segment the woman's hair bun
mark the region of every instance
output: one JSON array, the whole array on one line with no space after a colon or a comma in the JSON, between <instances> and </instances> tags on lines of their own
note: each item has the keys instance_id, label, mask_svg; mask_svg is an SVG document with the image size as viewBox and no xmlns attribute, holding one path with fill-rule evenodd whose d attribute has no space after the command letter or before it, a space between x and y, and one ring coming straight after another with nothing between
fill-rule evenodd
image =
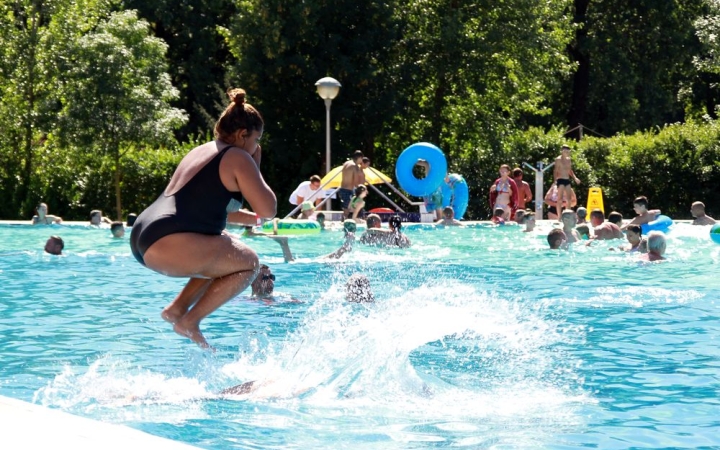
<instances>
[{"instance_id":1,"label":"woman's hair bun","mask_svg":"<svg viewBox=\"0 0 720 450\"><path fill-rule=\"evenodd\" d=\"M239 105L245 104L245 100L246 94L245 90L240 88L232 88L227 91L227 93L231 101Z\"/></svg>"}]
</instances>

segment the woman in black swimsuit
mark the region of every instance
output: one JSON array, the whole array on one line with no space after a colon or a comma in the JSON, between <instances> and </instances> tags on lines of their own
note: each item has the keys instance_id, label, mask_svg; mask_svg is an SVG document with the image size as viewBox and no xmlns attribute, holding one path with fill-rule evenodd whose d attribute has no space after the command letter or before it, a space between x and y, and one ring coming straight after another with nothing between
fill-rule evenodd
<instances>
[{"instance_id":1,"label":"woman in black swimsuit","mask_svg":"<svg viewBox=\"0 0 720 450\"><path fill-rule=\"evenodd\" d=\"M276 197L260 174L261 148L258 143L263 133L263 119L257 110L245 102L245 90L233 89L228 92L231 102L215 125L215 140L195 148L182 159L165 190L158 199L137 217L131 233L131 250L136 259L148 268L168 276L191 278L178 296L162 311L162 318L173 324L175 332L189 338L202 347L210 347L199 328L200 321L249 286L259 271L258 257L255 252L224 231L227 221L254 226L258 217L271 218L276 215ZM239 210L244 197L256 213Z\"/></svg>"}]
</instances>

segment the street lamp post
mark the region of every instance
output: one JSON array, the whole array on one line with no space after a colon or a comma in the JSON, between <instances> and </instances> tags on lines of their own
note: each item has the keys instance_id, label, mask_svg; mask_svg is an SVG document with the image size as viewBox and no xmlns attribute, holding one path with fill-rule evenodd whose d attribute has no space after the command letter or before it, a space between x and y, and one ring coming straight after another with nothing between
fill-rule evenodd
<instances>
[{"instance_id":1,"label":"street lamp post","mask_svg":"<svg viewBox=\"0 0 720 450\"><path fill-rule=\"evenodd\" d=\"M331 168L331 150L330 131L331 127L330 120L330 109L332 100L338 95L341 85L338 81L330 77L324 77L316 82L317 90L318 95L324 100L326 108L326 174L330 172Z\"/></svg>"}]
</instances>

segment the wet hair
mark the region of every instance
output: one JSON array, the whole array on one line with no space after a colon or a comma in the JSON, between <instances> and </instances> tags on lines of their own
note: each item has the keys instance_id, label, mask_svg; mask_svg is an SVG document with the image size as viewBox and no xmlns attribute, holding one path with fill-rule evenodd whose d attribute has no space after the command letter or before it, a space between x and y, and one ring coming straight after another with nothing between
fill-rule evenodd
<instances>
[{"instance_id":1,"label":"wet hair","mask_svg":"<svg viewBox=\"0 0 720 450\"><path fill-rule=\"evenodd\" d=\"M663 255L666 249L666 241L665 236L661 231L654 230L649 233L647 238L647 242L648 252L653 251L661 255Z\"/></svg>"},{"instance_id":2,"label":"wet hair","mask_svg":"<svg viewBox=\"0 0 720 450\"><path fill-rule=\"evenodd\" d=\"M230 103L226 108L216 123L214 129L214 134L215 138L225 141L229 139L231 135L239 130L243 129L248 132L261 131L265 125L262 117L258 111L251 105L246 102L246 93L243 89L236 88L226 91L230 99Z\"/></svg>"},{"instance_id":3,"label":"wet hair","mask_svg":"<svg viewBox=\"0 0 720 450\"><path fill-rule=\"evenodd\" d=\"M581 236L588 237L590 233L589 226L585 224L581 224L576 227L576 229Z\"/></svg>"},{"instance_id":4,"label":"wet hair","mask_svg":"<svg viewBox=\"0 0 720 450\"><path fill-rule=\"evenodd\" d=\"M352 233L356 232L357 228L357 225L354 220L350 219L346 219L343 223L343 228L345 233Z\"/></svg>"},{"instance_id":5,"label":"wet hair","mask_svg":"<svg viewBox=\"0 0 720 450\"><path fill-rule=\"evenodd\" d=\"M576 213L577 214L579 218L584 219L587 217L587 210L586 208L581 206L582 207L578 207Z\"/></svg>"},{"instance_id":6,"label":"wet hair","mask_svg":"<svg viewBox=\"0 0 720 450\"><path fill-rule=\"evenodd\" d=\"M633 202L633 204L637 204L645 207L646 208L647 208L649 204L648 199L644 196L638 196Z\"/></svg>"},{"instance_id":7,"label":"wet hair","mask_svg":"<svg viewBox=\"0 0 720 450\"><path fill-rule=\"evenodd\" d=\"M375 301L368 278L365 275L356 273L350 276L346 283L346 297L347 301L360 303L365 302L373 302Z\"/></svg>"},{"instance_id":8,"label":"wet hair","mask_svg":"<svg viewBox=\"0 0 720 450\"><path fill-rule=\"evenodd\" d=\"M357 160L359 158L363 158L364 156L363 152L360 150L355 150L352 156L353 161Z\"/></svg>"},{"instance_id":9,"label":"wet hair","mask_svg":"<svg viewBox=\"0 0 720 450\"><path fill-rule=\"evenodd\" d=\"M555 249L560 247L558 242L565 238L564 232L560 229L557 228L550 231L547 237L547 241L551 249Z\"/></svg>"},{"instance_id":10,"label":"wet hair","mask_svg":"<svg viewBox=\"0 0 720 450\"><path fill-rule=\"evenodd\" d=\"M526 212L524 211L526 210L519 210L515 212L515 221L520 224L522 224L524 220Z\"/></svg>"},{"instance_id":11,"label":"wet hair","mask_svg":"<svg viewBox=\"0 0 720 450\"><path fill-rule=\"evenodd\" d=\"M605 220L605 218L604 214L602 210L598 208L596 208L592 210L590 216L592 218L596 217Z\"/></svg>"},{"instance_id":12,"label":"wet hair","mask_svg":"<svg viewBox=\"0 0 720 450\"><path fill-rule=\"evenodd\" d=\"M626 231L631 231L636 234L641 235L642 233L642 227L639 225L635 224L631 224L626 227Z\"/></svg>"},{"instance_id":13,"label":"wet hair","mask_svg":"<svg viewBox=\"0 0 720 450\"><path fill-rule=\"evenodd\" d=\"M128 227L132 227L134 224L137 218L137 214L133 213L129 213L126 219L126 224Z\"/></svg>"},{"instance_id":14,"label":"wet hair","mask_svg":"<svg viewBox=\"0 0 720 450\"><path fill-rule=\"evenodd\" d=\"M362 160L363 164L364 163L370 164L370 159L367 157L363 157Z\"/></svg>"},{"instance_id":15,"label":"wet hair","mask_svg":"<svg viewBox=\"0 0 720 450\"><path fill-rule=\"evenodd\" d=\"M55 244L59 245L61 250L65 249L64 248L64 241L60 236L54 235L49 238L52 239Z\"/></svg>"},{"instance_id":16,"label":"wet hair","mask_svg":"<svg viewBox=\"0 0 720 450\"><path fill-rule=\"evenodd\" d=\"M322 212L320 212L316 214L316 219L317 221L321 221L325 220L325 214Z\"/></svg>"},{"instance_id":17,"label":"wet hair","mask_svg":"<svg viewBox=\"0 0 720 450\"><path fill-rule=\"evenodd\" d=\"M612 211L608 216L608 221L615 224L619 226L622 225L623 219L623 218L622 214L616 211Z\"/></svg>"},{"instance_id":18,"label":"wet hair","mask_svg":"<svg viewBox=\"0 0 720 450\"><path fill-rule=\"evenodd\" d=\"M535 213L531 211L526 211L525 214L525 219L526 221L529 219L535 219Z\"/></svg>"},{"instance_id":19,"label":"wet hair","mask_svg":"<svg viewBox=\"0 0 720 450\"><path fill-rule=\"evenodd\" d=\"M521 168L516 168L512 170L512 177L515 178L523 175L523 172Z\"/></svg>"},{"instance_id":20,"label":"wet hair","mask_svg":"<svg viewBox=\"0 0 720 450\"><path fill-rule=\"evenodd\" d=\"M505 214L505 210L502 208L495 208L493 212L493 216L498 217L500 217L504 215Z\"/></svg>"},{"instance_id":21,"label":"wet hair","mask_svg":"<svg viewBox=\"0 0 720 450\"><path fill-rule=\"evenodd\" d=\"M111 231L115 231L117 229L123 229L124 227L122 222L118 221L113 221L110 226Z\"/></svg>"},{"instance_id":22,"label":"wet hair","mask_svg":"<svg viewBox=\"0 0 720 450\"><path fill-rule=\"evenodd\" d=\"M92 210L90 213L90 218L91 220L94 216L98 215L102 216L102 211L100 210Z\"/></svg>"},{"instance_id":23,"label":"wet hair","mask_svg":"<svg viewBox=\"0 0 720 450\"><path fill-rule=\"evenodd\" d=\"M450 218L453 218L454 216L454 211L452 207L450 206L448 206L444 208L442 212L444 216L450 216Z\"/></svg>"},{"instance_id":24,"label":"wet hair","mask_svg":"<svg viewBox=\"0 0 720 450\"><path fill-rule=\"evenodd\" d=\"M400 216L398 215L392 215L387 223L393 228L398 231L401 229L402 225L402 220Z\"/></svg>"},{"instance_id":25,"label":"wet hair","mask_svg":"<svg viewBox=\"0 0 720 450\"><path fill-rule=\"evenodd\" d=\"M314 175L309 178L309 180L312 184L314 182L321 183L321 179L318 175Z\"/></svg>"},{"instance_id":26,"label":"wet hair","mask_svg":"<svg viewBox=\"0 0 720 450\"><path fill-rule=\"evenodd\" d=\"M381 225L382 221L379 215L372 213L374 214L369 214L366 218L366 224L368 228L372 228L376 225L374 224Z\"/></svg>"},{"instance_id":27,"label":"wet hair","mask_svg":"<svg viewBox=\"0 0 720 450\"><path fill-rule=\"evenodd\" d=\"M570 209L564 209L561 216L561 220L566 216L571 217L576 215L576 213Z\"/></svg>"},{"instance_id":28,"label":"wet hair","mask_svg":"<svg viewBox=\"0 0 720 450\"><path fill-rule=\"evenodd\" d=\"M358 196L367 190L365 186L363 185L359 185L355 187L354 194L356 196Z\"/></svg>"}]
</instances>

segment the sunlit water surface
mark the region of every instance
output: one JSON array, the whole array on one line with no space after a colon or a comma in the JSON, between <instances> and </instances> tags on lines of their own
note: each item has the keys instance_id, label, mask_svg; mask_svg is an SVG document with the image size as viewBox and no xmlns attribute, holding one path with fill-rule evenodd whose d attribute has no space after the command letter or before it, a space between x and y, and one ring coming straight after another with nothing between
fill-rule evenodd
<instances>
[{"instance_id":1,"label":"sunlit water surface","mask_svg":"<svg viewBox=\"0 0 720 450\"><path fill-rule=\"evenodd\" d=\"M642 264L635 255L609 250L623 242L602 242L561 251L546 251L546 232L524 233L518 227L406 230L413 243L411 250L382 250L360 246L337 262L322 259L342 243L340 231L289 238L297 261L284 264L279 245L265 238L244 239L277 274L275 303L257 302L241 294L203 321L203 331L217 351L210 354L177 335L158 313L181 289L184 280L163 277L139 265L130 254L127 237L113 240L108 229L66 226L0 226L0 394L99 420L121 424L208 449L249 448L580 448L707 448L720 446L720 322L717 302L720 294L720 247L709 239L708 228L676 224L668 235L667 262ZM378 302L368 305L347 304L343 297L345 279L355 271L368 275ZM247 396L220 397L220 389L255 379L261 387ZM50 234L64 237L66 254L57 258L41 251Z\"/></svg>"}]
</instances>

